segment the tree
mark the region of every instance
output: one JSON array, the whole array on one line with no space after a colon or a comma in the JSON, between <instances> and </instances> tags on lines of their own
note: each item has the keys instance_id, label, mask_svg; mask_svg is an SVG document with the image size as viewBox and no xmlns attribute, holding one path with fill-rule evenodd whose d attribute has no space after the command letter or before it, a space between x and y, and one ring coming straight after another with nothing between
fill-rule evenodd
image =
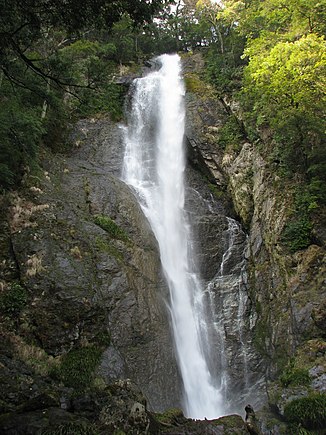
<instances>
[{"instance_id":1,"label":"tree","mask_svg":"<svg viewBox=\"0 0 326 435\"><path fill-rule=\"evenodd\" d=\"M1 13L0 20L0 126L1 141L0 146L0 183L6 187L17 184L26 170L36 163L39 146L44 142L53 146L64 130L65 121L69 114L68 108L85 115L94 111L109 111L116 117L121 116L120 91L109 79L115 57L119 48L116 44L104 41L98 42L96 38L100 29L105 29L106 33L115 26L121 26L121 18L128 17L128 33L137 26L150 21L153 15L167 0L82 0L22 0L0 0ZM67 94L74 95L75 100L64 98ZM75 101L81 101L88 104L80 104ZM122 51L125 54L125 44Z\"/></svg>"},{"instance_id":2,"label":"tree","mask_svg":"<svg viewBox=\"0 0 326 435\"><path fill-rule=\"evenodd\" d=\"M68 40L85 31L95 28L111 28L114 23L120 20L123 14L127 13L136 24L150 21L154 14L163 4L166 0L85 0L81 2L74 0L10 0L0 0L1 13L0 24L0 63L3 74L16 85L24 84L15 75L12 67L13 59L19 59L30 70L46 79L54 80L58 86L64 86L72 83L67 83L60 78L43 69L40 63L41 57L30 56L30 51L39 41L48 37L49 32L53 30L64 30L68 37ZM66 43L65 38L61 43Z\"/></svg>"},{"instance_id":3,"label":"tree","mask_svg":"<svg viewBox=\"0 0 326 435\"><path fill-rule=\"evenodd\" d=\"M326 99L324 91L326 84L326 44L324 39L314 34L308 34L293 42L278 42L269 50L254 51L253 46L246 50L246 54L250 57L250 62L245 71L244 82L244 96L249 99L250 105L254 112L258 126L267 124L277 133L288 150L293 150L290 155L289 163L300 165L306 170L308 169L310 155L322 138L323 134L322 120L325 115ZM294 153L298 157L291 161Z\"/></svg>"}]
</instances>

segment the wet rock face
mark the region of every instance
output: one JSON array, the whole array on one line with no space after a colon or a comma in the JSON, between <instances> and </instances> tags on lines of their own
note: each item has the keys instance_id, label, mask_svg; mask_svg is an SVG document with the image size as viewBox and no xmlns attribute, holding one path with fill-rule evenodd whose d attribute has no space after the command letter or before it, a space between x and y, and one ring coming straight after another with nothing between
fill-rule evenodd
<instances>
[{"instance_id":1,"label":"wet rock face","mask_svg":"<svg viewBox=\"0 0 326 435\"><path fill-rule=\"evenodd\" d=\"M193 244L192 249L196 267L200 276L205 282L211 280L217 273L222 260L223 254L226 248L223 235L224 230L228 227L226 216L233 211L230 210L229 204L225 204L222 200L215 197L203 175L189 166L186 171L186 183L185 208L187 215L187 219L191 226Z\"/></svg>"},{"instance_id":2,"label":"wet rock face","mask_svg":"<svg viewBox=\"0 0 326 435\"><path fill-rule=\"evenodd\" d=\"M235 168L236 175L233 187L224 168L223 152L217 146L217 134L227 116L225 108L221 102L212 99L204 101L191 93L186 96L187 118L186 132L188 147L188 158L192 166L201 171L206 186L206 190L197 183L197 177L187 173L191 188L186 201L186 207L191 216L194 227L194 250L197 255L201 275L207 286L205 293L211 324L216 325L209 333L213 344L212 348L217 350L213 357L212 372L222 377L226 385L224 393L230 403L230 411L237 411L243 408L248 400L252 402L254 406L259 408L266 400L265 385L265 364L254 344L253 330L256 319L255 307L252 303L248 280L248 240L240 224L234 221L234 234L230 236L229 218L244 217L240 212L244 209L249 220L252 213L252 197L250 187L243 183L251 174L250 168L243 173ZM240 205L235 199L234 192L239 196ZM252 160L250 154L246 156L248 162ZM234 207L231 205L230 196L232 196Z\"/></svg>"},{"instance_id":3,"label":"wet rock face","mask_svg":"<svg viewBox=\"0 0 326 435\"><path fill-rule=\"evenodd\" d=\"M243 223L248 235L248 248L244 257L248 263L246 291L248 299L245 312L249 338L258 352L267 380L275 379L281 374L290 358L301 369L300 348L312 340L316 340L324 346L325 338L325 297L326 293L325 280L325 226L322 222L323 210L314 221L313 236L316 244L310 245L307 249L291 254L282 241L282 232L289 219L294 202L293 185L284 177L278 176L276 163L265 160L256 146L244 140L238 143L230 144L225 149L219 146L219 131L229 113L239 116L239 110L225 100L218 102L197 93L188 92L186 97L187 117L187 140L189 151L188 155L194 166L201 167L209 180L215 180L217 186L225 186L232 197L234 209L239 220ZM318 353L312 353L303 367L308 371L318 367ZM195 61L195 66L185 61L185 72L196 73L204 67ZM318 391L323 382L322 374L310 386ZM270 404L274 401L269 397Z\"/></svg>"},{"instance_id":4,"label":"wet rock face","mask_svg":"<svg viewBox=\"0 0 326 435\"><path fill-rule=\"evenodd\" d=\"M167 296L167 290L161 273L157 243L133 193L118 177L122 167L123 149L120 128L107 120L78 122L72 138L74 145L71 155L65 158L51 156L44 161L45 181L36 189L32 189L29 200L15 197L13 210L29 208L32 212L27 218L23 211L12 217L12 246L22 282L28 290L30 297L30 306L26 311L26 334L32 339L36 340L48 354L57 356L85 343L96 343L105 340L110 347L103 355L101 371L108 383L116 377L129 377L137 383L148 397L150 407L157 409L178 405L179 390L177 373L164 300ZM110 219L108 228L98 220L97 216ZM112 354L116 365L110 369Z\"/></svg>"}]
</instances>

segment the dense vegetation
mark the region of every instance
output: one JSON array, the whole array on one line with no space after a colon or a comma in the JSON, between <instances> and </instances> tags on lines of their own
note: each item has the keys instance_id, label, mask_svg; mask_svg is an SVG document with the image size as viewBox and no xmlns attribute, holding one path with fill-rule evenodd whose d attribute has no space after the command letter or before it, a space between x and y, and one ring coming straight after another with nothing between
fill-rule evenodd
<instances>
[{"instance_id":1,"label":"dense vegetation","mask_svg":"<svg viewBox=\"0 0 326 435\"><path fill-rule=\"evenodd\" d=\"M121 89L113 83L112 77L120 64L137 60L139 51L135 46L137 42L137 35L142 33L142 26L149 22L162 6L164 0L145 1L129 0L87 0L82 2L45 0L11 1L1 0L0 35L0 99L1 103L0 116L0 185L5 188L16 186L24 175L36 167L41 145L53 147L61 146L68 122L73 116L87 115L105 111L117 118L121 116Z\"/></svg>"},{"instance_id":2,"label":"dense vegetation","mask_svg":"<svg viewBox=\"0 0 326 435\"><path fill-rule=\"evenodd\" d=\"M283 241L292 252L305 248L313 241L312 228L312 218L326 202L325 96L326 78L325 31L326 1L306 0L245 0L225 0L222 5L205 0L200 0L195 4L193 26L201 30L202 38L197 40L197 46L204 47L206 62L206 78L215 88L220 98L236 99L240 104L237 113L233 113L221 131L220 146L238 143L247 136L258 148L280 177L293 181L294 201L283 236Z\"/></svg>"},{"instance_id":3,"label":"dense vegetation","mask_svg":"<svg viewBox=\"0 0 326 435\"><path fill-rule=\"evenodd\" d=\"M303 248L311 242L311 213L326 201L325 177L326 161L324 122L325 114L325 2L312 0L224 0L223 5L207 0L150 1L100 0L83 2L82 8L78 2L55 2L51 0L29 0L28 5L20 0L16 0L9 5L3 0L0 24L0 51L1 55L0 92L1 107L0 112L0 185L6 189L17 185L25 174L36 169L41 147L61 148L69 121L77 117L109 112L114 119L122 118L122 88L113 82L116 75L135 72L144 59L163 52L202 50L206 61L206 75L200 79L209 81L214 87L219 97L229 96L240 101L240 109L236 116L241 118L241 123L232 115L221 132L221 147L239 141L246 135L256 144L282 177L295 178L305 187L298 191L290 220L282 238L292 251Z\"/></svg>"}]
</instances>

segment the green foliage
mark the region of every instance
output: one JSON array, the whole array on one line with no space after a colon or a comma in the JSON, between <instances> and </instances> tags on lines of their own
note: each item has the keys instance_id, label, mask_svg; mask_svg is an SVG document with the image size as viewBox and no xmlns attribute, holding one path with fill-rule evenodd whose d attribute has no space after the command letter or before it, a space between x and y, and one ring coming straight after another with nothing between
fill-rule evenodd
<instances>
[{"instance_id":1,"label":"green foliage","mask_svg":"<svg viewBox=\"0 0 326 435\"><path fill-rule=\"evenodd\" d=\"M4 313L12 316L14 315L18 315L22 309L27 305L28 295L26 289L21 286L21 285L17 283L13 283L10 287L4 290L0 295L0 310Z\"/></svg>"},{"instance_id":2,"label":"green foliage","mask_svg":"<svg viewBox=\"0 0 326 435\"><path fill-rule=\"evenodd\" d=\"M95 426L91 424L82 422L66 422L68 423L63 423L56 426L52 428L44 429L39 432L39 435L98 435L99 433Z\"/></svg>"},{"instance_id":3,"label":"green foliage","mask_svg":"<svg viewBox=\"0 0 326 435\"><path fill-rule=\"evenodd\" d=\"M289 250L293 253L299 250L307 248L311 243L311 235L312 225L309 219L305 217L299 217L295 220L292 220L286 225L283 231L282 238L283 242L288 246Z\"/></svg>"},{"instance_id":4,"label":"green foliage","mask_svg":"<svg viewBox=\"0 0 326 435\"><path fill-rule=\"evenodd\" d=\"M109 345L111 341L111 337L109 332L105 330L106 331L101 331L96 335L95 339L96 343L100 346L104 346L105 347L109 346Z\"/></svg>"},{"instance_id":5,"label":"green foliage","mask_svg":"<svg viewBox=\"0 0 326 435\"><path fill-rule=\"evenodd\" d=\"M257 48L257 41L246 49L246 53L250 58L250 63L245 69L243 93L243 102L253 110L257 126L267 125L273 129L282 145L291 149L289 164L296 153L300 165L305 166L313 148L311 138L315 138L314 145L318 145L318 137L321 141L323 129L321 119L322 115L325 111L325 105L326 101L324 92L326 71L325 40L321 37L311 34L294 41L277 41L271 49L267 50L265 39L259 40L262 47ZM302 129L304 125L304 133Z\"/></svg>"},{"instance_id":6,"label":"green foliage","mask_svg":"<svg viewBox=\"0 0 326 435\"><path fill-rule=\"evenodd\" d=\"M32 98L29 91L15 92L6 81L0 89L0 135L1 139L0 146L0 164L1 168L0 177L0 184L6 188L10 187L18 183L22 176L24 171L28 167L35 161L41 138L44 131L40 115L40 109L34 107L34 103L38 103L38 97Z\"/></svg>"},{"instance_id":7,"label":"green foliage","mask_svg":"<svg viewBox=\"0 0 326 435\"><path fill-rule=\"evenodd\" d=\"M294 386L307 386L310 384L311 380L308 370L306 369L291 368L284 371L280 378L280 381L283 387Z\"/></svg>"},{"instance_id":8,"label":"green foliage","mask_svg":"<svg viewBox=\"0 0 326 435\"><path fill-rule=\"evenodd\" d=\"M193 73L186 73L184 77L185 86L188 93L189 92L198 94L202 97L204 96L203 95L207 94L207 85L203 83L201 79L197 74Z\"/></svg>"},{"instance_id":9,"label":"green foliage","mask_svg":"<svg viewBox=\"0 0 326 435\"><path fill-rule=\"evenodd\" d=\"M306 397L294 400L287 404L284 409L284 415L287 421L298 424L302 425L306 429L320 429L325 428L326 424L326 396L325 392L320 394L312 394Z\"/></svg>"},{"instance_id":10,"label":"green foliage","mask_svg":"<svg viewBox=\"0 0 326 435\"><path fill-rule=\"evenodd\" d=\"M113 83L111 77L116 71L116 65L114 61L117 46L111 41L106 43L95 40L82 39L75 42L63 48L58 54L58 59L61 63L69 77L69 80L79 85L75 92L76 98L72 99L69 104L72 111L79 116L88 116L100 113L109 113L116 120L121 119L123 103L122 98L122 91L121 87Z\"/></svg>"},{"instance_id":11,"label":"green foliage","mask_svg":"<svg viewBox=\"0 0 326 435\"><path fill-rule=\"evenodd\" d=\"M318 208L317 197L314 193L311 193L310 186L305 186L300 188L296 191L294 209L292 213L292 216L282 232L282 240L288 247L291 252L295 252L307 248L311 243L311 232L313 227L312 225L310 216L312 211Z\"/></svg>"},{"instance_id":12,"label":"green foliage","mask_svg":"<svg viewBox=\"0 0 326 435\"><path fill-rule=\"evenodd\" d=\"M106 231L108 234L114 238L119 239L126 242L130 240L126 232L116 224L114 220L113 220L107 216L101 215L96 215L94 220L96 224Z\"/></svg>"},{"instance_id":13,"label":"green foliage","mask_svg":"<svg viewBox=\"0 0 326 435\"><path fill-rule=\"evenodd\" d=\"M314 178L324 183L326 159L325 152L325 136L323 124L326 102L324 90L326 73L325 39L323 35L325 28L325 10L320 2L312 0L291 0L286 4L281 0L267 0L263 2L252 1L248 8L240 8L238 17L239 21L238 32L249 35L244 52L244 56L248 63L244 70L243 86L241 96L247 124L262 131L267 128L271 131L277 150L283 175L291 176L296 173L306 174L308 183ZM303 223L299 226L303 229L308 227Z\"/></svg>"},{"instance_id":14,"label":"green foliage","mask_svg":"<svg viewBox=\"0 0 326 435\"><path fill-rule=\"evenodd\" d=\"M239 0L224 0L222 9L217 7L215 17L211 16L212 8L208 1L200 0L200 4L215 30L218 38L210 43L206 53L206 74L208 81L214 85L220 96L237 93L236 97L240 102L247 133L251 140L259 139L259 135L273 137L273 148L268 146L261 150L268 158L277 153L278 175L292 177L296 173L305 174L307 184L315 191L319 203L326 203L326 155L324 123L326 102L324 90L326 86L325 24L326 20L324 4L313 0L290 0L285 4L283 0L271 0L243 2ZM310 232L304 221L299 226L304 233ZM226 128L226 143L231 135L229 124ZM305 241L300 246L309 242Z\"/></svg>"},{"instance_id":15,"label":"green foliage","mask_svg":"<svg viewBox=\"0 0 326 435\"><path fill-rule=\"evenodd\" d=\"M72 350L63 356L60 366L56 370L55 374L67 387L71 387L77 390L83 390L88 387L89 387L94 377L94 372L100 360L102 351L98 347L92 346Z\"/></svg>"},{"instance_id":16,"label":"green foliage","mask_svg":"<svg viewBox=\"0 0 326 435\"><path fill-rule=\"evenodd\" d=\"M238 151L241 149L242 142L244 137L242 128L239 122L234 115L230 115L224 125L220 128L219 133L219 137L218 142L219 146L223 149Z\"/></svg>"},{"instance_id":17,"label":"green foliage","mask_svg":"<svg viewBox=\"0 0 326 435\"><path fill-rule=\"evenodd\" d=\"M81 101L76 104L76 113L80 116L85 117L97 114L110 114L112 119L115 121L121 120L123 113L124 95L123 90L120 86L113 83L107 83L94 90L85 89L80 93Z\"/></svg>"},{"instance_id":18,"label":"green foliage","mask_svg":"<svg viewBox=\"0 0 326 435\"><path fill-rule=\"evenodd\" d=\"M244 45L244 39L235 34L233 30L225 43L224 51L222 54L216 45L210 46L206 53L205 60L206 58L206 71L205 71L207 80L214 86L220 95L229 94L233 94L241 89L243 70L246 61L241 58L242 52ZM232 43L228 40L232 40Z\"/></svg>"},{"instance_id":19,"label":"green foliage","mask_svg":"<svg viewBox=\"0 0 326 435\"><path fill-rule=\"evenodd\" d=\"M138 59L138 40L142 35L142 30L134 25L152 21L152 15L162 8L163 0L140 2L136 0L101 0L95 1L85 0L81 7L79 3L69 0L63 3L50 0L44 5L41 0L29 2L28 7L19 0L13 0L10 4L10 8L3 6L0 18L0 50L1 54L0 77L0 186L6 189L17 186L25 174L38 164L38 158L41 148L44 144L57 151L64 151L63 144L68 125L72 116L86 116L109 112L114 120L121 119L122 113L122 89L113 83L113 73L117 74L117 63ZM81 34L88 36L81 38Z\"/></svg>"}]
</instances>

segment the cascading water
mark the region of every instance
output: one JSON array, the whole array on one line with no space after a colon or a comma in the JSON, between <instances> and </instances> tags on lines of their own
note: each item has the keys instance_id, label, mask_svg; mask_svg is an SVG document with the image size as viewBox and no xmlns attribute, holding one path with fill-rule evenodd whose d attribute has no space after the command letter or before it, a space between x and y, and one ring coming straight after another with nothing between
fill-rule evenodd
<instances>
[{"instance_id":1,"label":"cascading water","mask_svg":"<svg viewBox=\"0 0 326 435\"><path fill-rule=\"evenodd\" d=\"M159 244L162 264L170 292L170 310L177 357L184 387L184 405L187 416L194 418L215 418L224 414L219 380L210 373L207 360L209 352L205 347L206 325L199 280L194 271L191 247L191 230L184 211L184 180L185 160L183 143L184 139L184 123L185 113L183 100L185 91L181 77L180 58L176 55L163 55L158 58L162 68L142 78L136 80L128 125L126 129L126 147L123 172L123 180L135 189L144 212L150 223Z\"/></svg>"}]
</instances>

